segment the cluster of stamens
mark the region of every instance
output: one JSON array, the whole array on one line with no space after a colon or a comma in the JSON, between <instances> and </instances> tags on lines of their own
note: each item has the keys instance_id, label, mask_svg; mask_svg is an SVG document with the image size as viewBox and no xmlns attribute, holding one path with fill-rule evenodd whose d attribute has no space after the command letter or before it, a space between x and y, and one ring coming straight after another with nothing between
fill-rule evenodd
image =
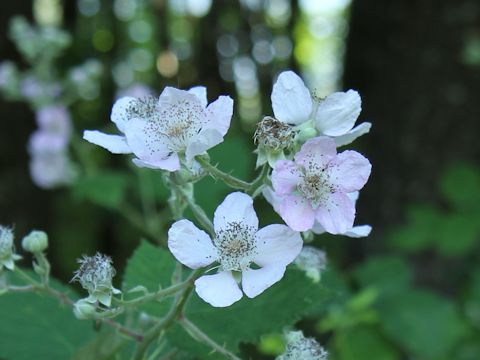
<instances>
[{"instance_id":1,"label":"cluster of stamens","mask_svg":"<svg viewBox=\"0 0 480 360\"><path fill-rule=\"evenodd\" d=\"M317 208L326 198L329 194L334 192L335 188L329 180L329 176L327 171L324 171L327 169L320 169L316 167L312 169L303 169L300 181L297 186L298 191L303 195L303 197L310 201L312 207Z\"/></svg>"},{"instance_id":2,"label":"cluster of stamens","mask_svg":"<svg viewBox=\"0 0 480 360\"><path fill-rule=\"evenodd\" d=\"M113 267L111 257L98 253L91 257L84 256L77 261L80 265L79 269L74 274L74 276L71 281L78 281L89 293L93 293L98 290L106 289L110 289L112 285L112 279L115 274L115 270Z\"/></svg>"},{"instance_id":3,"label":"cluster of stamens","mask_svg":"<svg viewBox=\"0 0 480 360\"><path fill-rule=\"evenodd\" d=\"M262 147L272 150L282 150L290 148L293 144L295 136L297 132L293 129L293 127L274 118L266 115L258 124L254 136L255 143Z\"/></svg>"},{"instance_id":4,"label":"cluster of stamens","mask_svg":"<svg viewBox=\"0 0 480 360\"><path fill-rule=\"evenodd\" d=\"M251 263L256 253L255 238L256 229L243 223L237 222L229 222L227 226L218 231L214 240L214 242L219 254L219 261L223 270L241 271L246 269Z\"/></svg>"}]
</instances>

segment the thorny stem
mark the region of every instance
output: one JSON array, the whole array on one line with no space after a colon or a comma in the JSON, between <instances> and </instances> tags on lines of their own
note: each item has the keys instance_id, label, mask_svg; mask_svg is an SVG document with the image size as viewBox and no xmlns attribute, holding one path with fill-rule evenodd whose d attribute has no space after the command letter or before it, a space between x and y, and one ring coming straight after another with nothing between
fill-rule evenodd
<instances>
[{"instance_id":1,"label":"thorny stem","mask_svg":"<svg viewBox=\"0 0 480 360\"><path fill-rule=\"evenodd\" d=\"M215 179L223 181L227 185L236 189L242 190L254 197L256 197L263 186L264 185L269 173L269 168L267 164L264 165L259 175L251 182L246 182L220 170L203 157L197 156L196 159L208 174Z\"/></svg>"},{"instance_id":2,"label":"thorny stem","mask_svg":"<svg viewBox=\"0 0 480 360\"><path fill-rule=\"evenodd\" d=\"M183 309L193 289L194 281L203 274L204 270L200 269L197 269L190 274L186 281L190 284L178 295L174 304L166 316L146 332L144 336L143 341L139 343L134 358L136 360L143 360L148 349L151 344L161 333L163 331L172 325L175 320L181 318L183 315Z\"/></svg>"},{"instance_id":3,"label":"thorny stem","mask_svg":"<svg viewBox=\"0 0 480 360\"><path fill-rule=\"evenodd\" d=\"M250 189L251 184L235 177L218 169L217 167L213 165L207 160L201 156L197 156L195 159L199 162L203 169L207 171L209 175L215 179L223 181L226 184L233 188L246 191Z\"/></svg>"},{"instance_id":4,"label":"thorny stem","mask_svg":"<svg viewBox=\"0 0 480 360\"><path fill-rule=\"evenodd\" d=\"M212 223L202 208L193 201L192 197L183 190L182 187L175 184L172 184L188 205L192 211L195 217L199 222L204 229L208 231L213 238L215 235L214 228Z\"/></svg>"},{"instance_id":5,"label":"thorny stem","mask_svg":"<svg viewBox=\"0 0 480 360\"><path fill-rule=\"evenodd\" d=\"M229 359L236 360L242 360L234 354L229 351L222 346L218 344L200 329L193 323L188 320L187 318L183 317L179 321L185 330L189 333L191 337L200 342L202 342L209 346L214 350L224 355Z\"/></svg>"},{"instance_id":6,"label":"thorny stem","mask_svg":"<svg viewBox=\"0 0 480 360\"><path fill-rule=\"evenodd\" d=\"M191 284L190 280L186 280L186 281L179 283L164 289L162 289L154 293L150 293L135 299L125 301L113 299L122 307L131 307L140 305L153 300L159 300L167 296L172 295L178 292Z\"/></svg>"},{"instance_id":7,"label":"thorny stem","mask_svg":"<svg viewBox=\"0 0 480 360\"><path fill-rule=\"evenodd\" d=\"M73 306L75 303L68 295L55 289L51 287L47 284L42 284L32 278L18 267L15 267L15 272L32 285L22 286L11 286L7 289L11 289L14 291L23 291L42 292L55 298L59 300L63 304ZM140 342L143 340L143 336L137 333L110 319L102 318L104 319L97 319L97 320L110 326L115 329L121 333L134 339L135 341Z\"/></svg>"}]
</instances>

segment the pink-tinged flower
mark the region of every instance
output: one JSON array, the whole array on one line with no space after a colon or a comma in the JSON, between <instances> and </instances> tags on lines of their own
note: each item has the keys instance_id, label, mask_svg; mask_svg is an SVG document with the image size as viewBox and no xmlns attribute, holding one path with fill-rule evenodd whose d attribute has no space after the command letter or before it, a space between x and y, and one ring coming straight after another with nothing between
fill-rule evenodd
<instances>
[{"instance_id":1,"label":"pink-tinged flower","mask_svg":"<svg viewBox=\"0 0 480 360\"><path fill-rule=\"evenodd\" d=\"M356 225L348 229L343 233L337 234L353 238L367 237L371 233L372 227L369 225ZM273 207L276 212L279 213L279 207L282 201L282 197L278 196L271 187L265 187L262 192L264 197ZM314 233L318 235L322 234L326 232L324 228L320 224L316 219L311 230ZM359 192L346 193L347 195L355 204L359 196Z\"/></svg>"},{"instance_id":2,"label":"pink-tinged flower","mask_svg":"<svg viewBox=\"0 0 480 360\"><path fill-rule=\"evenodd\" d=\"M283 122L294 125L300 125L310 122L319 135L325 135L334 138L336 145L341 146L350 143L363 134L368 133L371 127L371 123L363 123L354 128L354 125L361 111L361 99L359 94L354 90L349 90L346 92L337 92L330 95L323 99L311 94L301 78L292 71L284 71L278 77L273 87L271 98L274 114L276 119Z\"/></svg>"},{"instance_id":3,"label":"pink-tinged flower","mask_svg":"<svg viewBox=\"0 0 480 360\"><path fill-rule=\"evenodd\" d=\"M84 131L84 138L88 141L103 147L113 153L133 153L137 156L132 161L138 166L175 171L180 169L180 159L185 159L187 164L191 164L195 156L201 154L221 142L229 127L233 111L233 100L227 96L221 96L215 101L207 106L206 89L202 87L196 87L187 91L166 87L158 100L152 98L140 99L125 97L117 100L112 110L111 119L125 136L103 134L98 131Z\"/></svg>"},{"instance_id":4,"label":"pink-tinged flower","mask_svg":"<svg viewBox=\"0 0 480 360\"><path fill-rule=\"evenodd\" d=\"M253 207L253 199L244 193L236 192L228 195L216 210L214 216L214 224L215 236L213 240L204 231L200 230L191 222L187 220L181 220L174 223L169 231L168 246L173 255L183 264L193 269L204 267L216 262L220 263L218 273L211 275L204 275L195 281L196 292L205 301L216 307L224 307L229 306L242 298L242 291L250 298L255 297L282 278L287 267L297 256L301 250L303 242L299 234L284 225L276 224L270 225L258 230L258 219ZM251 264L255 264L257 268L252 268ZM241 276L241 291L239 287Z\"/></svg>"},{"instance_id":5,"label":"pink-tinged flower","mask_svg":"<svg viewBox=\"0 0 480 360\"><path fill-rule=\"evenodd\" d=\"M275 193L280 199L276 210L287 224L295 231L306 231L312 229L316 220L328 232L334 234L343 234L353 227L355 212L355 204L348 194L360 190L365 184L371 172L371 165L365 157L354 151L347 151L337 154L335 142L331 138L325 137L317 137L306 142L295 156L294 161L284 160L278 160L272 174L272 183Z\"/></svg>"},{"instance_id":6,"label":"pink-tinged flower","mask_svg":"<svg viewBox=\"0 0 480 360\"><path fill-rule=\"evenodd\" d=\"M66 153L53 151L31 156L30 165L29 163L30 172L33 182L38 186L45 189L50 189L71 183L75 179L76 173Z\"/></svg>"}]
</instances>

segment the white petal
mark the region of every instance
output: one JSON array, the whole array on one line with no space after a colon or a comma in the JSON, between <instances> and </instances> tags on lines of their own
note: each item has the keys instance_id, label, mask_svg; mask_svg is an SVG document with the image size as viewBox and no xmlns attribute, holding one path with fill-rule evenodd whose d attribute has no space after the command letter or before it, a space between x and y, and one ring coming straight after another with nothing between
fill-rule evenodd
<instances>
[{"instance_id":1,"label":"white petal","mask_svg":"<svg viewBox=\"0 0 480 360\"><path fill-rule=\"evenodd\" d=\"M204 267L215 261L218 257L217 251L207 233L199 229L189 220L184 219L174 223L170 228L168 232L168 245L169 249L178 261L187 266L193 269Z\"/></svg>"},{"instance_id":2,"label":"white petal","mask_svg":"<svg viewBox=\"0 0 480 360\"><path fill-rule=\"evenodd\" d=\"M116 101L112 109L111 115L111 119L116 125L118 129L122 132L124 132L125 123L129 120L129 116L127 111L133 101L136 101L137 99L130 97L122 97Z\"/></svg>"},{"instance_id":3,"label":"white petal","mask_svg":"<svg viewBox=\"0 0 480 360\"><path fill-rule=\"evenodd\" d=\"M164 109L165 106L171 106L185 101L189 103L194 103L199 105L199 108L203 108L201 104L202 100L193 92L182 90L166 86L162 92L159 98L160 109Z\"/></svg>"},{"instance_id":4,"label":"white petal","mask_svg":"<svg viewBox=\"0 0 480 360\"><path fill-rule=\"evenodd\" d=\"M162 166L174 154L169 147L169 139L165 136L156 132L152 128L153 122L142 119L135 118L128 121L125 125L125 133L128 144L135 155L143 162L157 168L163 168Z\"/></svg>"},{"instance_id":5,"label":"white petal","mask_svg":"<svg viewBox=\"0 0 480 360\"><path fill-rule=\"evenodd\" d=\"M83 136L84 139L94 144L102 147L115 154L129 154L133 152L127 143L124 136L106 134L95 130L96 131L85 130Z\"/></svg>"},{"instance_id":6,"label":"white petal","mask_svg":"<svg viewBox=\"0 0 480 360\"><path fill-rule=\"evenodd\" d=\"M223 136L218 130L214 129L204 129L193 139L188 143L185 154L187 162L190 163L195 156L202 154L209 149L217 145L223 141Z\"/></svg>"},{"instance_id":7,"label":"white petal","mask_svg":"<svg viewBox=\"0 0 480 360\"><path fill-rule=\"evenodd\" d=\"M317 130L326 135L331 136L338 136L346 134L350 130L352 129L361 111L361 99L359 93L353 90L350 90L346 92L339 92L331 94L319 104L315 117L316 126Z\"/></svg>"},{"instance_id":8,"label":"white petal","mask_svg":"<svg viewBox=\"0 0 480 360\"><path fill-rule=\"evenodd\" d=\"M277 265L272 265L270 266L264 267L256 270L250 269L243 271L242 276L242 288L245 294L250 298L252 298L260 294L268 288L280 280L284 275L286 269L285 266Z\"/></svg>"},{"instance_id":9,"label":"white petal","mask_svg":"<svg viewBox=\"0 0 480 360\"><path fill-rule=\"evenodd\" d=\"M210 118L208 125L209 128L213 128L220 132L223 136L226 134L230 126L231 119L233 114L233 100L228 96L220 96L217 100L208 105L207 110L208 115Z\"/></svg>"},{"instance_id":10,"label":"white petal","mask_svg":"<svg viewBox=\"0 0 480 360\"><path fill-rule=\"evenodd\" d=\"M301 250L303 245L303 241L299 233L289 228L288 226L279 224L272 224L274 225L269 225L259 230L256 235L255 240L257 251L257 255L254 259L255 263L260 266L268 266L276 264L285 266L292 262L297 257Z\"/></svg>"},{"instance_id":11,"label":"white petal","mask_svg":"<svg viewBox=\"0 0 480 360\"><path fill-rule=\"evenodd\" d=\"M362 225L358 226L354 226L343 235L353 238L367 237L370 233L372 229L372 227L368 225Z\"/></svg>"},{"instance_id":12,"label":"white petal","mask_svg":"<svg viewBox=\"0 0 480 360\"><path fill-rule=\"evenodd\" d=\"M285 71L279 75L273 87L271 98L275 118L281 121L292 124L297 125L309 120L312 109L312 103L311 94L301 78L292 71Z\"/></svg>"},{"instance_id":13,"label":"white petal","mask_svg":"<svg viewBox=\"0 0 480 360\"><path fill-rule=\"evenodd\" d=\"M206 108L207 106L208 101L207 98L207 92L206 87L201 86L197 86L189 89L188 92L194 94L200 101L203 107Z\"/></svg>"},{"instance_id":14,"label":"white petal","mask_svg":"<svg viewBox=\"0 0 480 360\"><path fill-rule=\"evenodd\" d=\"M360 124L345 134L334 138L337 147L343 146L351 143L356 139L361 136L369 132L371 128L372 124L368 122L365 122Z\"/></svg>"},{"instance_id":15,"label":"white petal","mask_svg":"<svg viewBox=\"0 0 480 360\"><path fill-rule=\"evenodd\" d=\"M221 230L226 228L230 222L242 223L252 228L256 231L258 228L258 218L253 207L253 200L249 195L239 192L235 192L228 195L222 203L217 208L214 215L214 224L215 232L217 233Z\"/></svg>"},{"instance_id":16,"label":"white petal","mask_svg":"<svg viewBox=\"0 0 480 360\"><path fill-rule=\"evenodd\" d=\"M347 196L352 200L354 204L356 203L359 197L359 191L353 191L355 192L347 193Z\"/></svg>"},{"instance_id":17,"label":"white petal","mask_svg":"<svg viewBox=\"0 0 480 360\"><path fill-rule=\"evenodd\" d=\"M161 169L166 170L171 172L176 171L180 169L180 161L178 156L175 152L165 159L157 161L154 163L143 161L137 158L132 159L132 162L138 167L143 168L156 169L154 170Z\"/></svg>"},{"instance_id":18,"label":"white petal","mask_svg":"<svg viewBox=\"0 0 480 360\"><path fill-rule=\"evenodd\" d=\"M200 298L215 307L226 307L231 305L242 298L243 294L230 271L226 271L224 272L220 272L214 275L204 275L195 281L195 289Z\"/></svg>"}]
</instances>

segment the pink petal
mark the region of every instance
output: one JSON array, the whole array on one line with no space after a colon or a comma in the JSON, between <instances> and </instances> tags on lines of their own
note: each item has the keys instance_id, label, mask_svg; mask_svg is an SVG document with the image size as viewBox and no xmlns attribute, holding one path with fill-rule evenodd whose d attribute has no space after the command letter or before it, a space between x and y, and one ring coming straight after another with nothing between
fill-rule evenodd
<instances>
[{"instance_id":1,"label":"pink petal","mask_svg":"<svg viewBox=\"0 0 480 360\"><path fill-rule=\"evenodd\" d=\"M353 201L344 193L337 192L329 195L316 211L316 218L325 231L332 234L343 234L352 228L355 216L355 207Z\"/></svg>"},{"instance_id":2,"label":"pink petal","mask_svg":"<svg viewBox=\"0 0 480 360\"><path fill-rule=\"evenodd\" d=\"M325 168L330 161L335 158L336 152L336 146L334 140L328 137L321 136L309 140L304 144L299 152L295 156L295 162L302 165L308 169L314 167L320 169Z\"/></svg>"},{"instance_id":3,"label":"pink petal","mask_svg":"<svg viewBox=\"0 0 480 360\"><path fill-rule=\"evenodd\" d=\"M258 255L255 257L254 262L260 266L267 266L276 264L285 266L292 262L298 255L302 249L303 241L299 233L289 228L288 226L279 224L273 224L260 229L257 233L255 239L256 247Z\"/></svg>"},{"instance_id":4,"label":"pink petal","mask_svg":"<svg viewBox=\"0 0 480 360\"><path fill-rule=\"evenodd\" d=\"M200 298L215 307L227 307L231 305L242 298L243 294L230 271L225 271L212 275L204 275L195 281L195 289Z\"/></svg>"},{"instance_id":5,"label":"pink petal","mask_svg":"<svg viewBox=\"0 0 480 360\"><path fill-rule=\"evenodd\" d=\"M279 212L282 218L286 223L289 227L296 231L306 231L312 228L314 221L315 217L315 213L307 199L294 195L286 195L283 199L280 205Z\"/></svg>"},{"instance_id":6,"label":"pink petal","mask_svg":"<svg viewBox=\"0 0 480 360\"><path fill-rule=\"evenodd\" d=\"M272 173L272 184L274 189L277 194L282 195L288 194L292 193L295 189L300 179L300 173L297 165L293 161L285 160L280 160L276 162L275 167Z\"/></svg>"},{"instance_id":7,"label":"pink petal","mask_svg":"<svg viewBox=\"0 0 480 360\"><path fill-rule=\"evenodd\" d=\"M255 297L263 292L268 288L280 280L284 275L286 269L285 266L279 265L271 265L256 270L250 269L246 270L242 272L242 288L245 294L250 298Z\"/></svg>"},{"instance_id":8,"label":"pink petal","mask_svg":"<svg viewBox=\"0 0 480 360\"><path fill-rule=\"evenodd\" d=\"M368 179L371 171L371 164L365 157L357 152L348 150L341 153L331 162L328 170L330 175L330 181L334 184L341 187L344 192L351 192L359 190L364 186Z\"/></svg>"},{"instance_id":9,"label":"pink petal","mask_svg":"<svg viewBox=\"0 0 480 360\"><path fill-rule=\"evenodd\" d=\"M218 257L217 251L207 233L199 229L189 220L184 219L174 223L170 228L168 232L168 247L177 260L183 264L193 269L204 267L216 261Z\"/></svg>"}]
</instances>

